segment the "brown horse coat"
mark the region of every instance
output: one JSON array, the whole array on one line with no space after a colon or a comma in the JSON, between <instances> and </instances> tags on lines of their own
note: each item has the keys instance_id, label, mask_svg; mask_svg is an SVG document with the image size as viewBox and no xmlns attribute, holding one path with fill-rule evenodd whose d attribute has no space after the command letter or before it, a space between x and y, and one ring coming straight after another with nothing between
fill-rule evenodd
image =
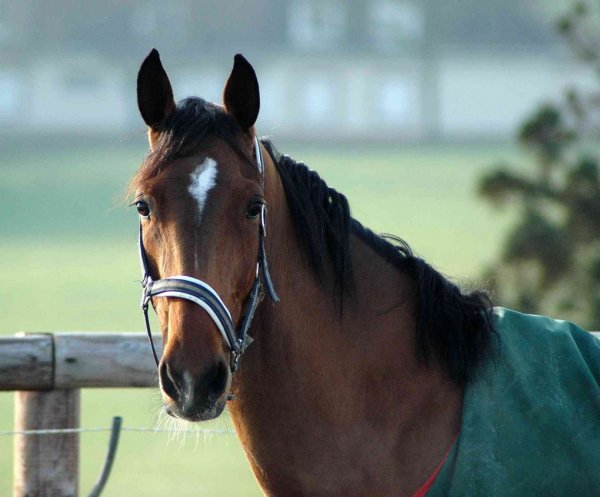
<instances>
[{"instance_id":1,"label":"brown horse coat","mask_svg":"<svg viewBox=\"0 0 600 497\"><path fill-rule=\"evenodd\" d=\"M259 109L258 83L252 67L239 55L224 91L224 109L196 98L174 103L171 87L156 50L143 63L138 78L138 104L149 129L151 152L131 183L153 279L182 274L204 281L218 292L237 324L241 320L255 272L257 247L257 221L252 207L258 202L268 205L266 253L281 302L262 301L250 329L255 341L242 358L240 370L233 377L229 370L229 352L210 317L194 303L176 298L154 299L165 347L159 369L162 393L168 409L175 416L195 421L220 415L230 394L235 397L228 405L237 432L258 481L268 496L410 496L422 485L448 451L459 429L464 382L484 354L490 334L486 297L480 293L465 295L407 249L384 241L350 218L346 200L303 165L278 156L267 142L261 145L266 168L262 178L253 159L254 125Z\"/></svg>"}]
</instances>

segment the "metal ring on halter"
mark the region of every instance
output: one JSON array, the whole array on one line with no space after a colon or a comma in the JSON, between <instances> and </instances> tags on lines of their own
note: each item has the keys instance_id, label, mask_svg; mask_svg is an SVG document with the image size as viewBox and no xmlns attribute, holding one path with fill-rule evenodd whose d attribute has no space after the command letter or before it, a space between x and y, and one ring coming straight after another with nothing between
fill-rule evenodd
<instances>
[{"instance_id":1,"label":"metal ring on halter","mask_svg":"<svg viewBox=\"0 0 600 497\"><path fill-rule=\"evenodd\" d=\"M148 314L148 305L153 297L174 297L188 300L200 306L212 319L231 351L232 357L230 367L233 373L237 370L241 356L252 340L248 333L256 310L263 297L261 274L271 299L275 302L279 302L279 298L276 292L272 281L267 263L264 240L266 236L266 205L262 205L258 234L259 238L256 272L255 279L249 295L245 313L240 326L236 331L230 312L216 291L206 282L189 276L181 275L155 280L150 277L148 260L143 242L142 225L140 221L139 238L139 246L140 262L143 274L142 286L143 292L141 305L144 315L146 328L157 367L160 362L153 343ZM264 162L259 140L255 137L255 155L258 169L264 184Z\"/></svg>"}]
</instances>

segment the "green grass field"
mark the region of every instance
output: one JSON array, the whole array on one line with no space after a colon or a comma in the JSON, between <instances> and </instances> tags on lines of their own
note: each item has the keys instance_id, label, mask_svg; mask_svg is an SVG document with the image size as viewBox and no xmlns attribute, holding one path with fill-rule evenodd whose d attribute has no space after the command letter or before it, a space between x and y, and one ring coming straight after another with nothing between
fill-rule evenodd
<instances>
[{"instance_id":1,"label":"green grass field","mask_svg":"<svg viewBox=\"0 0 600 497\"><path fill-rule=\"evenodd\" d=\"M27 143L7 145L0 153L0 306L0 334L12 334L19 331L142 331L142 321L139 309L139 269L136 249L137 221L135 212L122 202L126 183L139 164L146 150L142 137L100 145L71 144L66 147L50 143L32 150ZM474 195L476 179L497 160L516 157L517 151L506 146L363 146L321 148L296 145L279 148L319 171L329 184L348 196L356 218L376 231L397 234L409 242L415 251L445 273L460 280L476 280L481 268L498 256L503 235L512 216L495 212ZM112 476L105 491L104 497L131 495L161 496L176 489L179 496L259 496L259 491L235 437L230 435L173 437L166 434L124 433ZM112 415L124 416L124 426L155 426L158 401L157 391L128 389L83 391L82 425L86 427L109 426ZM82 496L88 493L103 462L108 433L82 435ZM9 495L12 481L12 437L0 436L0 495ZM0 430L12 429L12 394L0 394ZM201 427L231 428L227 416Z\"/></svg>"}]
</instances>

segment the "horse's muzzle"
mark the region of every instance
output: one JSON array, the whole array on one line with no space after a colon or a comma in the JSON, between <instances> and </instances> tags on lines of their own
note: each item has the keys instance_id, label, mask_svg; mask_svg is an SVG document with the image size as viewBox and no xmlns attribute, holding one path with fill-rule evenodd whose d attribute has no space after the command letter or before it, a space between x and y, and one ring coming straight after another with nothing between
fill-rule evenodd
<instances>
[{"instance_id":1,"label":"horse's muzzle","mask_svg":"<svg viewBox=\"0 0 600 497\"><path fill-rule=\"evenodd\" d=\"M159 368L160 385L169 415L191 421L200 421L212 419L219 416L223 411L228 397L227 392L230 383L231 375L228 365L223 361L219 361L200 375L194 377L187 371L181 372L174 368L167 361L162 361Z\"/></svg>"}]
</instances>

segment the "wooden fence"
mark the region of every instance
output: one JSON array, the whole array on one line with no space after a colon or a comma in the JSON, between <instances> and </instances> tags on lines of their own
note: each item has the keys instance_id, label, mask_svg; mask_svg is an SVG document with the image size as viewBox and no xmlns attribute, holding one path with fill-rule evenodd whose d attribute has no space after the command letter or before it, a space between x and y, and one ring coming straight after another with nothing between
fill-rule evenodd
<instances>
[{"instance_id":1,"label":"wooden fence","mask_svg":"<svg viewBox=\"0 0 600 497\"><path fill-rule=\"evenodd\" d=\"M21 433L30 430L77 429L80 421L80 389L92 387L152 387L157 385L156 369L146 334L140 333L54 333L50 334L23 334L13 337L0 337L0 390L16 391L15 420L15 432L14 449L14 474L13 497L77 497L78 487L79 436L77 432L54 434L50 444L39 435L28 435ZM160 338L156 335L154 339L159 355L162 347ZM600 333L593 334L600 339Z\"/></svg>"},{"instance_id":2,"label":"wooden fence","mask_svg":"<svg viewBox=\"0 0 600 497\"><path fill-rule=\"evenodd\" d=\"M77 432L54 434L50 442L41 435L29 435L22 433L31 430L71 429L80 427L80 389L92 387L151 387L157 385L156 368L147 337L144 333L65 333L48 334L21 334L14 337L0 337L0 391L16 391L15 408L15 432L14 449L14 472L13 497L74 497L78 495L79 467L79 436ZM154 336L159 355L162 347L160 337Z\"/></svg>"}]
</instances>

